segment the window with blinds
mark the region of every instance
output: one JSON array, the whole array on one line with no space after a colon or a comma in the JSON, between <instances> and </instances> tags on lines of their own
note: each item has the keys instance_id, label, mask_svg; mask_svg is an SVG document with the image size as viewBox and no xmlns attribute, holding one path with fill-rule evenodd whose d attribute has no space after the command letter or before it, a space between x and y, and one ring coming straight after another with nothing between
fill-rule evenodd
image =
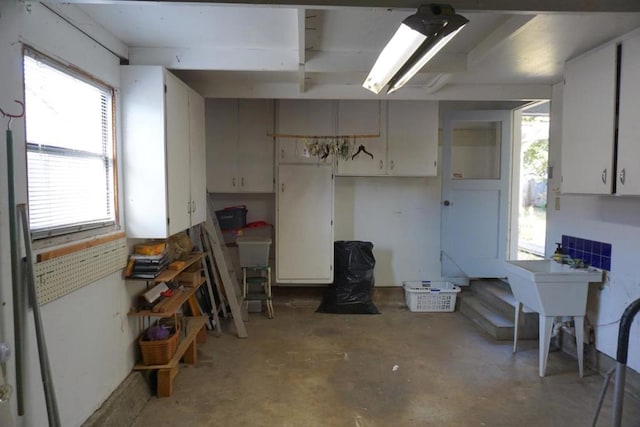
<instances>
[{"instance_id":1,"label":"window with blinds","mask_svg":"<svg viewBox=\"0 0 640 427\"><path fill-rule=\"evenodd\" d=\"M30 227L34 238L43 238L114 225L116 220L114 165L113 110L113 89L34 51L26 49L24 57L25 114L27 147L28 189Z\"/></svg>"}]
</instances>

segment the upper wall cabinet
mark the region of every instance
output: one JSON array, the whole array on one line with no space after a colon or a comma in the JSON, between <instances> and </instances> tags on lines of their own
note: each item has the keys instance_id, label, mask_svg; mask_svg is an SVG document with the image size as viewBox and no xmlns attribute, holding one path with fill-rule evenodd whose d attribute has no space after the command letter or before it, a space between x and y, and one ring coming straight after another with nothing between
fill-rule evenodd
<instances>
[{"instance_id":1,"label":"upper wall cabinet","mask_svg":"<svg viewBox=\"0 0 640 427\"><path fill-rule=\"evenodd\" d=\"M613 188L613 152L615 132L615 116L617 45L609 44L597 50L566 63L563 100L562 149L562 193L575 193L610 194Z\"/></svg>"},{"instance_id":2,"label":"upper wall cabinet","mask_svg":"<svg viewBox=\"0 0 640 427\"><path fill-rule=\"evenodd\" d=\"M566 64L563 106L562 173L562 191L566 193L640 195L640 146L638 139L640 123L638 114L640 107L640 33L632 37L625 38L619 44L611 43Z\"/></svg>"},{"instance_id":3,"label":"upper wall cabinet","mask_svg":"<svg viewBox=\"0 0 640 427\"><path fill-rule=\"evenodd\" d=\"M318 137L335 135L335 102L324 100L279 100L278 104L277 121L277 133L282 136L278 139L276 156L279 163L317 163L318 159L307 151L307 144L316 140L321 141Z\"/></svg>"},{"instance_id":4,"label":"upper wall cabinet","mask_svg":"<svg viewBox=\"0 0 640 427\"><path fill-rule=\"evenodd\" d=\"M338 160L337 175L366 176L435 176L437 172L438 102L416 101L391 101L387 102L369 101L338 101L338 135L360 135L381 134L376 138L364 138L355 142L354 147L355 152L361 144L373 155L373 159L365 153L360 153L356 158L344 161Z\"/></svg>"},{"instance_id":5,"label":"upper wall cabinet","mask_svg":"<svg viewBox=\"0 0 640 427\"><path fill-rule=\"evenodd\" d=\"M437 102L418 101L388 101L387 118L388 174L399 176L437 176L438 131L439 117Z\"/></svg>"},{"instance_id":6,"label":"upper wall cabinet","mask_svg":"<svg viewBox=\"0 0 640 427\"><path fill-rule=\"evenodd\" d=\"M621 52L620 90L619 107L619 120L617 164L617 178L616 193L622 195L640 195L640 58L640 35L623 42Z\"/></svg>"},{"instance_id":7,"label":"upper wall cabinet","mask_svg":"<svg viewBox=\"0 0 640 427\"><path fill-rule=\"evenodd\" d=\"M205 175L203 158L204 144L204 106L202 98L167 70L157 66L126 66L121 68L122 102L125 217L127 236L137 238L165 238L203 221L206 210L204 187Z\"/></svg>"},{"instance_id":8,"label":"upper wall cabinet","mask_svg":"<svg viewBox=\"0 0 640 427\"><path fill-rule=\"evenodd\" d=\"M243 192L264 193L273 192L274 180L274 147L273 138L267 135L273 134L274 124L274 112L273 101L265 100L207 99L206 104L207 188L208 192L231 193Z\"/></svg>"},{"instance_id":9,"label":"upper wall cabinet","mask_svg":"<svg viewBox=\"0 0 640 427\"><path fill-rule=\"evenodd\" d=\"M342 100L337 102L338 130L338 135L381 135L374 138L350 138L350 142L353 146L354 153L362 145L370 155L364 152L358 153L356 157L345 160L339 159L337 163L337 174L347 176L367 176L386 175L387 169L386 112L386 103L378 101Z\"/></svg>"}]
</instances>

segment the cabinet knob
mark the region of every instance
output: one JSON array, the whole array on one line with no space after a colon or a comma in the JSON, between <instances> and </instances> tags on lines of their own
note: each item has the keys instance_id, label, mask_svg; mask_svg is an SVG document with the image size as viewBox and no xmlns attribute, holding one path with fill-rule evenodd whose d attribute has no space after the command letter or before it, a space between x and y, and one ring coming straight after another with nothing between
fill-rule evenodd
<instances>
[{"instance_id":1,"label":"cabinet knob","mask_svg":"<svg viewBox=\"0 0 640 427\"><path fill-rule=\"evenodd\" d=\"M444 200L443 203L444 206L450 206L450 204L451 204L449 200Z\"/></svg>"},{"instance_id":2,"label":"cabinet knob","mask_svg":"<svg viewBox=\"0 0 640 427\"><path fill-rule=\"evenodd\" d=\"M625 185L625 178L626 172L624 167L619 174L621 184Z\"/></svg>"},{"instance_id":3,"label":"cabinet knob","mask_svg":"<svg viewBox=\"0 0 640 427\"><path fill-rule=\"evenodd\" d=\"M245 178L243 177L241 177L241 187L244 187L245 183Z\"/></svg>"},{"instance_id":4,"label":"cabinet knob","mask_svg":"<svg viewBox=\"0 0 640 427\"><path fill-rule=\"evenodd\" d=\"M191 213L191 202L188 202L187 205L187 212L190 213Z\"/></svg>"},{"instance_id":5,"label":"cabinet knob","mask_svg":"<svg viewBox=\"0 0 640 427\"><path fill-rule=\"evenodd\" d=\"M192 201L192 211L191 211L192 213L196 211L196 206L197 206L195 201Z\"/></svg>"},{"instance_id":6,"label":"cabinet knob","mask_svg":"<svg viewBox=\"0 0 640 427\"><path fill-rule=\"evenodd\" d=\"M235 187L236 185L236 178L234 178L236 177L232 178L232 186Z\"/></svg>"},{"instance_id":7,"label":"cabinet knob","mask_svg":"<svg viewBox=\"0 0 640 427\"><path fill-rule=\"evenodd\" d=\"M390 165L390 169L393 170L394 168L394 162L395 161L391 160Z\"/></svg>"},{"instance_id":8,"label":"cabinet knob","mask_svg":"<svg viewBox=\"0 0 640 427\"><path fill-rule=\"evenodd\" d=\"M607 180L607 169L605 168L602 173L601 177L603 184L606 184Z\"/></svg>"},{"instance_id":9,"label":"cabinet knob","mask_svg":"<svg viewBox=\"0 0 640 427\"><path fill-rule=\"evenodd\" d=\"M383 168L383 162L381 159L379 162L379 169L382 170Z\"/></svg>"},{"instance_id":10,"label":"cabinet knob","mask_svg":"<svg viewBox=\"0 0 640 427\"><path fill-rule=\"evenodd\" d=\"M281 185L281 192L284 192L285 190L285 185L283 182Z\"/></svg>"},{"instance_id":11,"label":"cabinet knob","mask_svg":"<svg viewBox=\"0 0 640 427\"><path fill-rule=\"evenodd\" d=\"M281 150L281 159L285 159L285 152L284 148L282 149Z\"/></svg>"}]
</instances>

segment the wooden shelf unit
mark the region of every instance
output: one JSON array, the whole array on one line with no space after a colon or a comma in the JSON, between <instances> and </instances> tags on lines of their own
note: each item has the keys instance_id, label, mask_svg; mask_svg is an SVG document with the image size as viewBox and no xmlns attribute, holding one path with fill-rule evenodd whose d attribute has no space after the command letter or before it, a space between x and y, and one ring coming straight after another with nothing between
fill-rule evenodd
<instances>
[{"instance_id":1,"label":"wooden shelf unit","mask_svg":"<svg viewBox=\"0 0 640 427\"><path fill-rule=\"evenodd\" d=\"M179 361L184 358L184 363L191 364L196 363L197 357L196 345L206 342L206 316L184 316L184 331L180 331L180 342L175 353L169 362L163 365L146 365L139 363L134 366L134 370L158 370L157 391L157 397L169 397L172 393L172 383L179 370ZM174 289L172 296L162 301L150 310L133 310L128 313L129 316L140 318L141 329L144 329L144 319L171 317L176 317L177 323L177 313L186 302L196 304L192 300L197 290L206 282L206 278L202 277L194 286L184 286L180 289ZM180 270L166 270L153 279L142 279L148 283L172 282L185 270L203 258L204 254L199 252L193 254L184 261L185 265Z\"/></svg>"},{"instance_id":2,"label":"wooden shelf unit","mask_svg":"<svg viewBox=\"0 0 640 427\"><path fill-rule=\"evenodd\" d=\"M182 358L186 364L195 364L197 361L197 344L203 344L206 340L206 319L203 315L198 317L186 317L186 337L181 337L181 341L173 357L167 364L161 365L144 365L139 363L134 366L133 370L157 370L157 397L170 397L172 393L173 380L179 371L179 363Z\"/></svg>"}]
</instances>

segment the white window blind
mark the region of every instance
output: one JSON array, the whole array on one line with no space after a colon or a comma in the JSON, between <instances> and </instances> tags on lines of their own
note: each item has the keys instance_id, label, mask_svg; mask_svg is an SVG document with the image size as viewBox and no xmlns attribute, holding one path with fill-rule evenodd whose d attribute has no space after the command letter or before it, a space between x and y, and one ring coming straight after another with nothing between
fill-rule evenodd
<instances>
[{"instance_id":1,"label":"white window blind","mask_svg":"<svg viewBox=\"0 0 640 427\"><path fill-rule=\"evenodd\" d=\"M116 217L113 156L114 146L112 131L113 90L94 81L30 50L25 50L24 61L25 107L30 228L35 238L52 236L105 226L114 225Z\"/></svg>"}]
</instances>

